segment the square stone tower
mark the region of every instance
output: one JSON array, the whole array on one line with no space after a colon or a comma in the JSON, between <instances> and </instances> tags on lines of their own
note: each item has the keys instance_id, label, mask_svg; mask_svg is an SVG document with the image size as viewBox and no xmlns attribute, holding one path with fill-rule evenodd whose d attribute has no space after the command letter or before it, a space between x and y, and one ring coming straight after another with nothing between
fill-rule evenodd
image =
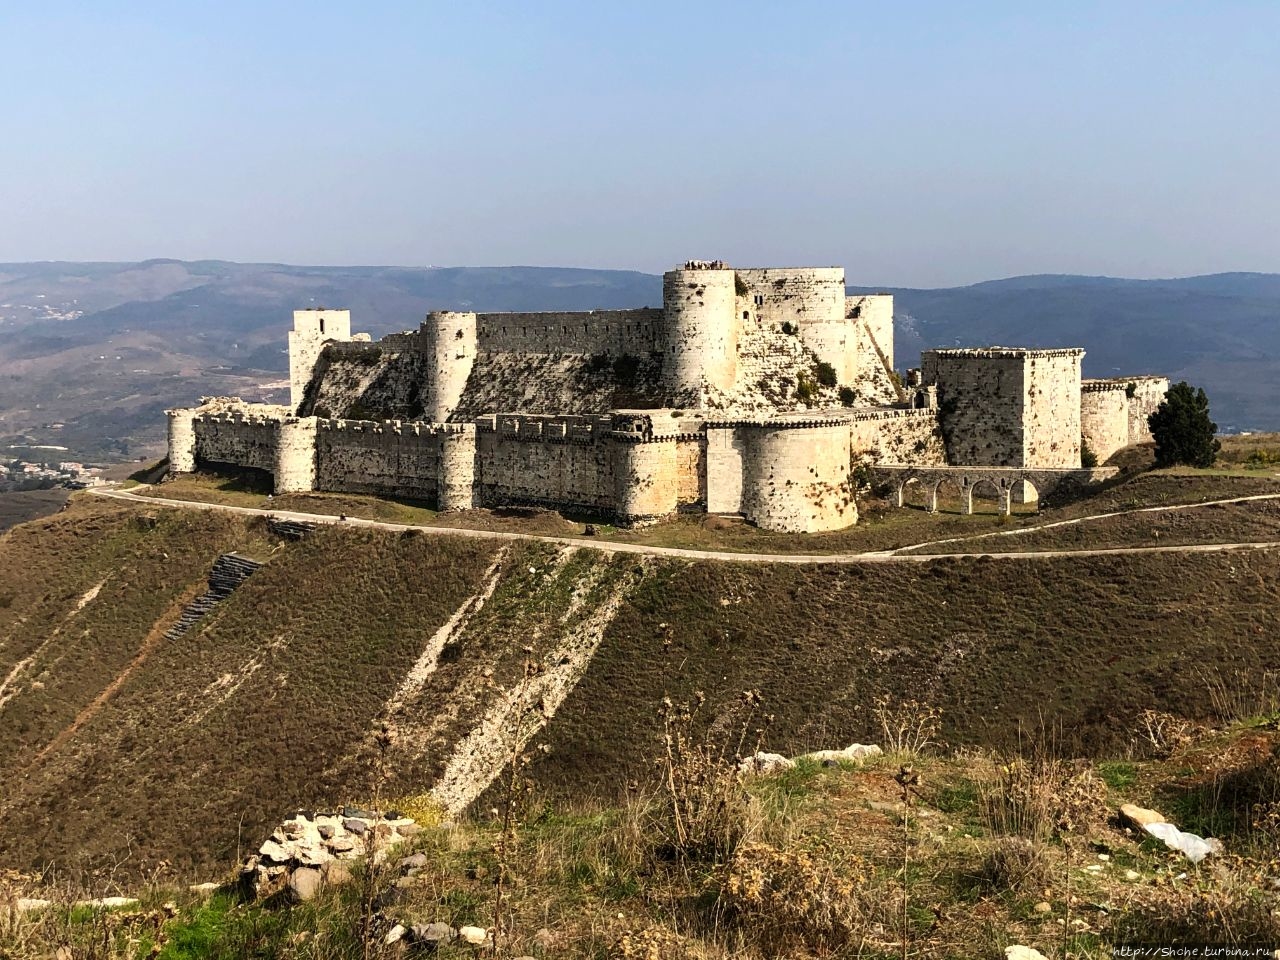
<instances>
[{"instance_id":1,"label":"square stone tower","mask_svg":"<svg viewBox=\"0 0 1280 960\"><path fill-rule=\"evenodd\" d=\"M329 341L348 341L352 340L350 314L349 310L316 309L294 310L294 328L288 334L290 365L290 404L294 413L299 409L312 376L316 362L325 343Z\"/></svg>"},{"instance_id":2,"label":"square stone tower","mask_svg":"<svg viewBox=\"0 0 1280 960\"><path fill-rule=\"evenodd\" d=\"M927 351L922 354L922 382L936 386L941 426L950 464L966 466L1002 466L1032 468L1080 468L1081 431L1081 377L1082 349L1043 349L994 347L977 349L950 349Z\"/></svg>"}]
</instances>

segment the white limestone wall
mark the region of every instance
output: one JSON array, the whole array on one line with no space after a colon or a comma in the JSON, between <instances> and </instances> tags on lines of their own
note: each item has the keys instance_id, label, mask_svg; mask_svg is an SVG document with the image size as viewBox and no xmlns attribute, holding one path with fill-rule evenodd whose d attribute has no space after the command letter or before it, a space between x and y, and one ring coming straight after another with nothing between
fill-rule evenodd
<instances>
[{"instance_id":1,"label":"white limestone wall","mask_svg":"<svg viewBox=\"0 0 1280 960\"><path fill-rule=\"evenodd\" d=\"M857 368L872 368L883 365L892 370L895 361L893 335L893 296L886 294L850 296L845 299L846 314L854 328L854 347Z\"/></svg>"},{"instance_id":2,"label":"white limestone wall","mask_svg":"<svg viewBox=\"0 0 1280 960\"><path fill-rule=\"evenodd\" d=\"M317 420L313 417L301 418L288 418L280 422L276 452L276 464L273 470L276 493L307 492L315 490L317 453L316 448Z\"/></svg>"},{"instance_id":3,"label":"white limestone wall","mask_svg":"<svg viewBox=\"0 0 1280 960\"><path fill-rule=\"evenodd\" d=\"M1009 466L1047 468L1080 468L1081 365L1083 350L991 347L926 351L922 356L922 381L936 386L940 420L950 464L966 466Z\"/></svg>"},{"instance_id":4,"label":"white limestone wall","mask_svg":"<svg viewBox=\"0 0 1280 960\"><path fill-rule=\"evenodd\" d=\"M1099 463L1105 462L1111 455L1129 444L1129 403L1124 384L1116 381L1084 381L1081 394L1081 426L1082 436L1096 456Z\"/></svg>"},{"instance_id":5,"label":"white limestone wall","mask_svg":"<svg viewBox=\"0 0 1280 960\"><path fill-rule=\"evenodd\" d=\"M853 383L857 373L853 325L845 314L845 274L843 268L755 268L738 270L737 276L746 289L745 298L752 305L753 315L760 324L776 328L786 323L796 330L804 343L823 361L833 365L841 384Z\"/></svg>"},{"instance_id":6,"label":"white limestone wall","mask_svg":"<svg viewBox=\"0 0 1280 960\"><path fill-rule=\"evenodd\" d=\"M1081 367L1084 351L1079 349L1027 350L1024 380L1026 395L1023 415L1024 443L1022 466L1040 468L1080 468L1081 411Z\"/></svg>"},{"instance_id":7,"label":"white limestone wall","mask_svg":"<svg viewBox=\"0 0 1280 960\"><path fill-rule=\"evenodd\" d=\"M545 354L640 355L664 350L666 345L666 324L663 310L658 308L565 312L490 313L477 315L477 348L484 352Z\"/></svg>"},{"instance_id":8,"label":"white limestone wall","mask_svg":"<svg viewBox=\"0 0 1280 960\"><path fill-rule=\"evenodd\" d=\"M476 490L479 505L532 504L550 507L573 507L590 512L611 513L615 504L616 486L613 457L605 438L610 423L607 417L492 416L480 419L476 435Z\"/></svg>"},{"instance_id":9,"label":"white limestone wall","mask_svg":"<svg viewBox=\"0 0 1280 960\"><path fill-rule=\"evenodd\" d=\"M295 412L299 409L324 344L329 341L351 341L350 311L346 310L305 309L294 311L294 328L288 334L290 365L290 406Z\"/></svg>"},{"instance_id":10,"label":"white limestone wall","mask_svg":"<svg viewBox=\"0 0 1280 960\"><path fill-rule=\"evenodd\" d=\"M1129 383L1133 383L1133 396L1129 398L1128 423L1128 444L1153 442L1147 418L1150 414L1154 413L1167 394L1169 386L1169 379L1165 377L1142 376L1126 381L1126 388Z\"/></svg>"},{"instance_id":11,"label":"white limestone wall","mask_svg":"<svg viewBox=\"0 0 1280 960\"><path fill-rule=\"evenodd\" d=\"M315 436L316 490L402 496L426 500L437 499L440 468L440 428L426 423L377 422L322 419L317 422Z\"/></svg>"},{"instance_id":12,"label":"white limestone wall","mask_svg":"<svg viewBox=\"0 0 1280 960\"><path fill-rule=\"evenodd\" d=\"M277 446L279 434L279 420L248 417L237 414L198 414L193 420L195 439L195 459L197 465L204 463L223 464L257 469L273 474L277 468Z\"/></svg>"},{"instance_id":13,"label":"white limestone wall","mask_svg":"<svg viewBox=\"0 0 1280 960\"><path fill-rule=\"evenodd\" d=\"M195 408L167 410L168 424L168 471L170 475L195 472L196 468L196 436L194 424L196 413Z\"/></svg>"},{"instance_id":14,"label":"white limestone wall","mask_svg":"<svg viewBox=\"0 0 1280 960\"><path fill-rule=\"evenodd\" d=\"M1024 466L1022 416L1026 392L1024 384L1024 351L1008 349L976 350L928 350L923 353L921 370L924 383L936 385L941 428L945 439L948 463L961 466Z\"/></svg>"},{"instance_id":15,"label":"white limestone wall","mask_svg":"<svg viewBox=\"0 0 1280 960\"><path fill-rule=\"evenodd\" d=\"M702 390L703 380L719 390L731 390L737 375L737 351L740 322L737 315L735 271L727 269L678 269L664 273L663 294L666 329L666 358L663 371L665 385L672 394Z\"/></svg>"},{"instance_id":16,"label":"white limestone wall","mask_svg":"<svg viewBox=\"0 0 1280 960\"><path fill-rule=\"evenodd\" d=\"M706 504L706 451L701 436L680 437L676 441L677 507L700 507Z\"/></svg>"},{"instance_id":17,"label":"white limestone wall","mask_svg":"<svg viewBox=\"0 0 1280 960\"><path fill-rule=\"evenodd\" d=\"M747 440L737 429L731 426L707 425L705 432L705 504L707 513L720 513L737 514L743 511L743 462Z\"/></svg>"},{"instance_id":18,"label":"white limestone wall","mask_svg":"<svg viewBox=\"0 0 1280 960\"><path fill-rule=\"evenodd\" d=\"M613 440L610 445L613 457L615 486L614 499L617 518L621 524L640 525L654 522L675 513L678 504L680 484L676 441L672 438L647 442Z\"/></svg>"},{"instance_id":19,"label":"white limestone wall","mask_svg":"<svg viewBox=\"0 0 1280 960\"><path fill-rule=\"evenodd\" d=\"M857 514L850 477L850 430L848 422L816 422L803 426L748 425L738 428L745 433L747 452L744 458L743 511L748 521L768 530L805 533L839 529L856 522Z\"/></svg>"},{"instance_id":20,"label":"white limestone wall","mask_svg":"<svg viewBox=\"0 0 1280 960\"><path fill-rule=\"evenodd\" d=\"M857 459L875 463L908 463L925 466L945 465L946 452L936 410L926 409L888 409L853 413L850 425L852 455Z\"/></svg>"},{"instance_id":21,"label":"white limestone wall","mask_svg":"<svg viewBox=\"0 0 1280 960\"><path fill-rule=\"evenodd\" d=\"M427 379L423 399L423 419L435 423L445 423L457 407L471 372L477 349L477 317L475 313L442 311L430 313L421 326L422 346L427 355Z\"/></svg>"},{"instance_id":22,"label":"white limestone wall","mask_svg":"<svg viewBox=\"0 0 1280 960\"><path fill-rule=\"evenodd\" d=\"M477 448L475 424L465 424L445 430L440 435L440 446L438 462L437 505L440 511L466 510L475 506L476 456Z\"/></svg>"}]
</instances>

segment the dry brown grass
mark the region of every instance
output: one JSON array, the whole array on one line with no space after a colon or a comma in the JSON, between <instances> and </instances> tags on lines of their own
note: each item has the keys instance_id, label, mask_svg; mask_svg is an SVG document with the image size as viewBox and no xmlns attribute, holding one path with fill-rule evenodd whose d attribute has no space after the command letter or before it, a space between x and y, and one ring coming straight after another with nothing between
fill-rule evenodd
<instances>
[{"instance_id":1,"label":"dry brown grass","mask_svg":"<svg viewBox=\"0 0 1280 960\"><path fill-rule=\"evenodd\" d=\"M473 593L493 553L485 544L356 530L324 530L297 544L274 541L259 520L157 509L151 522L135 507L76 498L68 512L7 534L0 548L0 679L27 657L36 657L0 718L0 803L6 819L0 849L14 864L111 862L131 843L137 863L181 847L178 869L203 880L225 866L288 807L360 798L367 789L362 748L371 723L437 626ZM689 732L695 739L730 726L742 690L762 689L771 713L770 747L786 754L883 739L870 699L878 691L943 711L941 737L950 743L1016 749L1019 731L1049 716L1063 731L1063 752L1098 755L1127 747L1142 708L1215 721L1200 664L1225 663L1256 678L1280 668L1272 638L1280 631L1280 555L1261 551L1229 556L1099 558L1036 562L940 561L906 569L656 562L645 567L585 673L534 747L532 774L547 797L621 799L631 782L647 780L662 739L661 699L685 702L700 690L708 699ZM389 794L417 797L438 773L445 754L498 691L517 681L526 644L544 653L588 614L637 561L580 551L561 561L555 548L531 543L511 555L492 600L448 649L411 709L429 731L420 751L397 762ZM234 548L271 558L214 617L179 643L156 649L85 728L37 766L31 761L123 670L152 626L187 585L206 574L216 554ZM599 580L571 616L574 592L587 574ZM101 591L80 611L76 605L100 583ZM317 771L315 756L334 757Z\"/></svg>"},{"instance_id":2,"label":"dry brown grass","mask_svg":"<svg viewBox=\"0 0 1280 960\"><path fill-rule=\"evenodd\" d=\"M911 826L908 872L902 872L901 821L883 802L897 791L888 759L856 769L810 766L746 783L769 838L752 840L711 862L678 866L653 856L643 828L650 809L644 795L614 809L584 803L573 808L534 803L526 813L509 857L506 954L567 958L686 958L690 960L815 960L839 956L942 958L998 955L1011 942L1035 946L1048 956L1109 957L1114 944L1140 942L1252 944L1276 937L1278 900L1269 883L1280 866L1242 848L1243 833L1223 833L1229 853L1197 868L1109 818L1068 816L1088 765L1048 762L1034 755L1006 758L1005 767L1036 771L1050 786L1049 841L982 833L979 796L1008 786L1009 772L979 756L927 757L918 768L923 780ZM157 932L174 945L201 943L199 952L174 953L175 957L299 956L318 960L361 954L363 940L381 957L380 939L392 921L487 925L497 893L495 847L504 825L482 814L475 819L426 829L414 842L428 860L423 872L400 882L396 899L364 932L361 884L292 910L230 904L219 898L204 906L179 896L179 914ZM1108 810L1126 799L1148 805L1192 770L1207 773L1215 759L1259 754L1258 733L1223 733L1173 761L1139 760L1141 792L1111 793ZM0 949L25 958L69 933L80 944L95 928L87 917L30 924L19 929L27 955L13 950L15 931L1 931ZM456 944L441 951L444 958L472 955ZM905 920L898 909L903 888L909 895ZM385 884L399 874L391 863Z\"/></svg>"}]
</instances>

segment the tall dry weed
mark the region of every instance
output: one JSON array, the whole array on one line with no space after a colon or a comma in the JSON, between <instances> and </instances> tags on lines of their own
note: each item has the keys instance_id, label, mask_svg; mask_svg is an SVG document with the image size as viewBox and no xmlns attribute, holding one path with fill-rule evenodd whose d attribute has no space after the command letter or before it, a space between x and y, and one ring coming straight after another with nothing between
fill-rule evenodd
<instances>
[{"instance_id":1,"label":"tall dry weed","mask_svg":"<svg viewBox=\"0 0 1280 960\"><path fill-rule=\"evenodd\" d=\"M914 699L894 700L885 694L873 698L872 713L881 729L882 747L888 753L915 756L941 745L940 735L942 713L940 709Z\"/></svg>"},{"instance_id":2,"label":"tall dry weed","mask_svg":"<svg viewBox=\"0 0 1280 960\"><path fill-rule=\"evenodd\" d=\"M1205 674L1206 689L1214 715L1223 723L1237 723L1261 718L1272 719L1280 718L1280 670L1265 670L1260 673L1238 669L1228 675L1215 668Z\"/></svg>"},{"instance_id":3,"label":"tall dry weed","mask_svg":"<svg viewBox=\"0 0 1280 960\"><path fill-rule=\"evenodd\" d=\"M741 843L750 837L758 811L740 778L739 765L744 757L757 751L765 728L756 725L761 699L757 691L745 691L739 698L733 721L700 733L697 729L706 698L700 691L688 703L677 705L665 697L661 709L664 726L660 792L652 810L652 829L659 840L657 853L668 859L722 862L731 857Z\"/></svg>"},{"instance_id":4,"label":"tall dry weed","mask_svg":"<svg viewBox=\"0 0 1280 960\"><path fill-rule=\"evenodd\" d=\"M978 781L978 808L985 826L994 834L1042 842L1057 834L1076 832L1106 816L1106 787L1086 762L1072 763L1045 755L1028 757L1014 755L996 763L994 777Z\"/></svg>"},{"instance_id":5,"label":"tall dry weed","mask_svg":"<svg viewBox=\"0 0 1280 960\"><path fill-rule=\"evenodd\" d=\"M872 893L872 871L863 859L847 856L831 845L789 850L754 842L741 845L727 864L721 894L722 904L768 953L788 955L799 944L823 951L859 944L883 913L883 898Z\"/></svg>"}]
</instances>

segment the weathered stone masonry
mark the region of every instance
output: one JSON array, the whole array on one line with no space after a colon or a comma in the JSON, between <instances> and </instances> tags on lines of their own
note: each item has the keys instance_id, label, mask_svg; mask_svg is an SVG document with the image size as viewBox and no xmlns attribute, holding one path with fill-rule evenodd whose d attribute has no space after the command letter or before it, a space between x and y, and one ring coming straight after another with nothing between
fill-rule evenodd
<instances>
[{"instance_id":1,"label":"weathered stone masonry","mask_svg":"<svg viewBox=\"0 0 1280 960\"><path fill-rule=\"evenodd\" d=\"M1087 382L1081 401L1080 350L931 350L905 390L893 374L892 297L846 295L842 268L733 269L720 262L692 261L664 276L663 307L577 313L430 313L418 328L374 341L351 331L347 310L297 310L290 336L290 406L271 406L224 398L169 412L170 469L173 474L220 466L250 467L273 474L277 491L343 491L422 498L446 510L528 504L589 514L627 524L654 522L682 510L735 514L768 529L805 532L835 529L856 521L853 473L860 462L890 471L988 467L1034 469L1037 487L1064 477L1091 479L1079 471L1081 432L1098 454L1142 439L1146 416L1168 387L1163 378Z\"/></svg>"},{"instance_id":2,"label":"weathered stone masonry","mask_svg":"<svg viewBox=\"0 0 1280 960\"><path fill-rule=\"evenodd\" d=\"M1082 381L1081 405L1082 433L1091 450L1102 463L1118 450L1137 443L1150 442L1151 436L1147 418L1154 412L1168 391L1168 378L1142 375L1141 377Z\"/></svg>"}]
</instances>

